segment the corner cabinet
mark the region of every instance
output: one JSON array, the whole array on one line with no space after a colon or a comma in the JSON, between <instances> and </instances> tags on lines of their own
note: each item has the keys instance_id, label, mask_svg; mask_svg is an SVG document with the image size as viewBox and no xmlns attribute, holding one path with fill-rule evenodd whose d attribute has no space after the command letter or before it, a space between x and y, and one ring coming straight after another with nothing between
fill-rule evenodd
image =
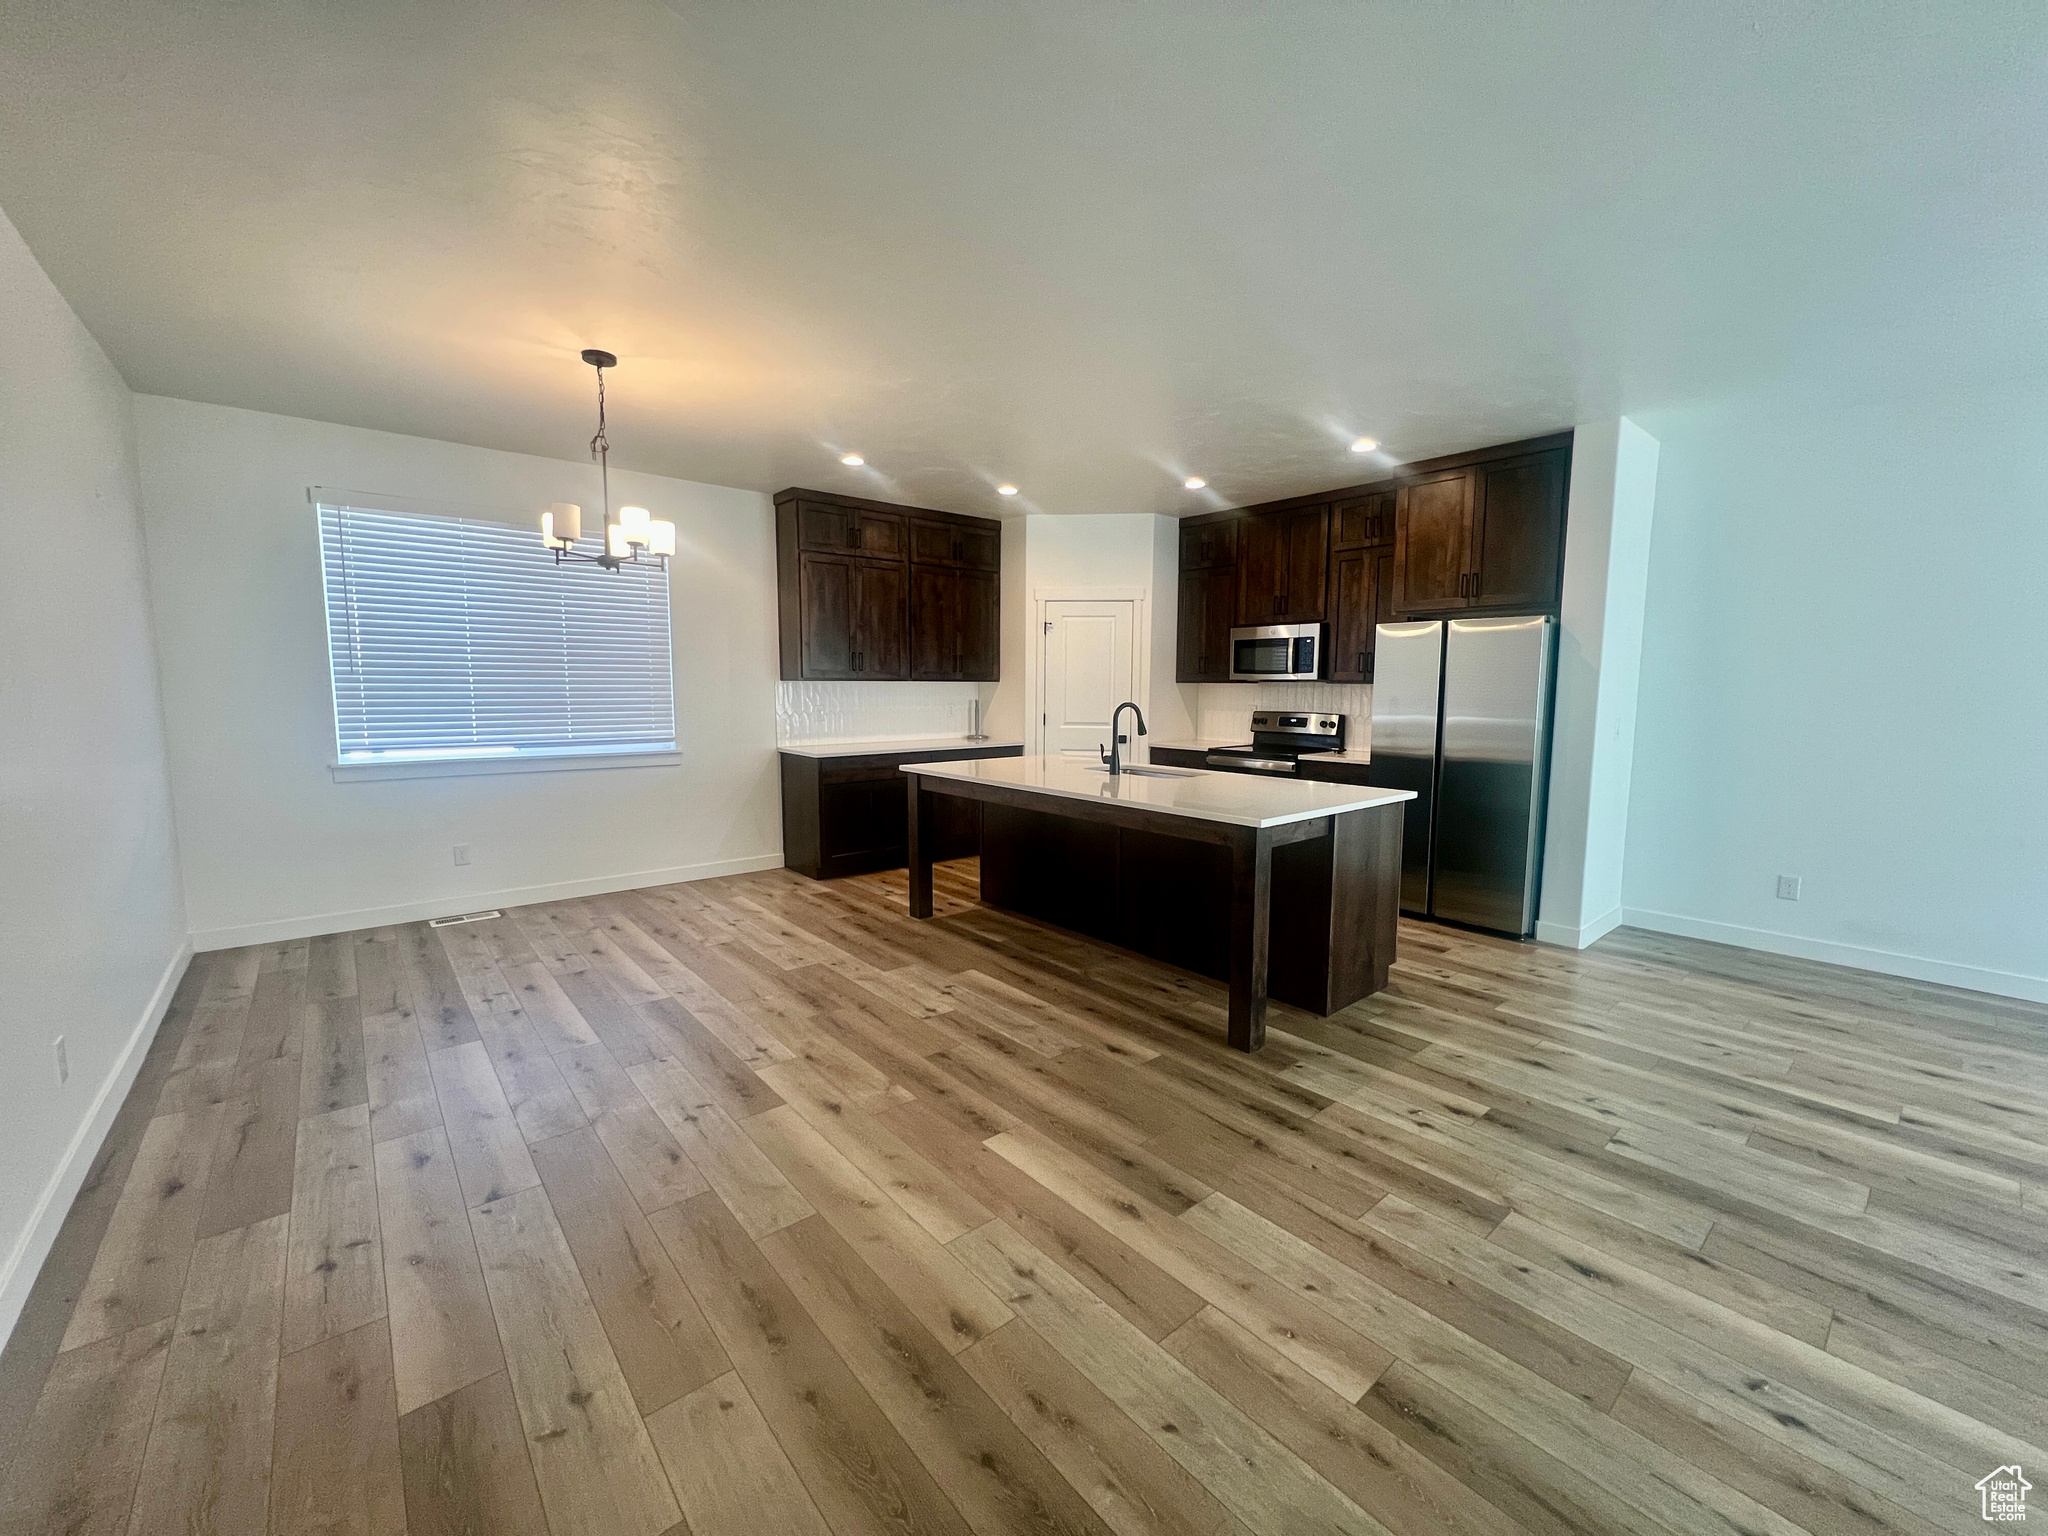
<instances>
[{"instance_id":1,"label":"corner cabinet","mask_svg":"<svg viewBox=\"0 0 2048 1536\"><path fill-rule=\"evenodd\" d=\"M776 495L780 674L784 680L878 680L993 681L999 678L1001 524L995 520L875 502L825 492L791 489Z\"/></svg>"}]
</instances>

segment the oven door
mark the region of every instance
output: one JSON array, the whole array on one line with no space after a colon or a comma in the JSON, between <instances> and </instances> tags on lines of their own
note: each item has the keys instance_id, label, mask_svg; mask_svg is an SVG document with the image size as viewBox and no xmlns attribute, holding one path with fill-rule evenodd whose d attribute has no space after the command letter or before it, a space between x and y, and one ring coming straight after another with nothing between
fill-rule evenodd
<instances>
[{"instance_id":1,"label":"oven door","mask_svg":"<svg viewBox=\"0 0 2048 1536\"><path fill-rule=\"evenodd\" d=\"M1234 681L1316 680L1320 667L1320 625L1287 625L1232 629L1230 678Z\"/></svg>"}]
</instances>

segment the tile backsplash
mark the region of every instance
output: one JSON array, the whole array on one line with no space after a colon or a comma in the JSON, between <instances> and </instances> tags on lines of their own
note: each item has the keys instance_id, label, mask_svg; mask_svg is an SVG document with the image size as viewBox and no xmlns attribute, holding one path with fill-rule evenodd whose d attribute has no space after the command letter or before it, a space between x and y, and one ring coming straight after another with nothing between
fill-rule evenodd
<instances>
[{"instance_id":1,"label":"tile backsplash","mask_svg":"<svg viewBox=\"0 0 2048 1536\"><path fill-rule=\"evenodd\" d=\"M789 744L823 740L851 740L959 736L970 730L971 706L982 693L979 685L971 683L893 682L821 682L779 681L776 706L778 744Z\"/></svg>"},{"instance_id":2,"label":"tile backsplash","mask_svg":"<svg viewBox=\"0 0 2048 1536\"><path fill-rule=\"evenodd\" d=\"M1203 739L1249 740L1251 715L1255 710L1276 709L1345 714L1348 747L1366 747L1370 740L1372 686L1310 682L1274 682L1253 684L1207 684L1198 686L1198 732Z\"/></svg>"}]
</instances>

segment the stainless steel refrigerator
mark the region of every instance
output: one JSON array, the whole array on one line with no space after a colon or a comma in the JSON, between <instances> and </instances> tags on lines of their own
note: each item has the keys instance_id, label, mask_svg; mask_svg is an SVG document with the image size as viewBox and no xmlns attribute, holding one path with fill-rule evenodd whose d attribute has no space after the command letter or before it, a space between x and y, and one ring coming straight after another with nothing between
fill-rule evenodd
<instances>
[{"instance_id":1,"label":"stainless steel refrigerator","mask_svg":"<svg viewBox=\"0 0 2048 1536\"><path fill-rule=\"evenodd\" d=\"M1431 916L1518 937L1533 934L1536 919L1547 786L1555 621L1547 616L1518 616L1378 625L1374 665L1369 777L1375 785L1415 790L1418 798L1407 805L1403 850L1402 909L1411 915Z\"/></svg>"}]
</instances>

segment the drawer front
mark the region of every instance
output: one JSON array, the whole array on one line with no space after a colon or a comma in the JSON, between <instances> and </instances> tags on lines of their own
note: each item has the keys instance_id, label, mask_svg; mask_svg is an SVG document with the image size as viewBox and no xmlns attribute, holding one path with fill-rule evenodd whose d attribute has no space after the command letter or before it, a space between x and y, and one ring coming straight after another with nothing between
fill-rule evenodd
<instances>
[{"instance_id":1,"label":"drawer front","mask_svg":"<svg viewBox=\"0 0 2048 1536\"><path fill-rule=\"evenodd\" d=\"M820 776L821 782L831 784L867 783L894 780L901 786L905 784L899 765L894 759L883 761L827 760L822 766Z\"/></svg>"},{"instance_id":2,"label":"drawer front","mask_svg":"<svg viewBox=\"0 0 2048 1536\"><path fill-rule=\"evenodd\" d=\"M1299 768L1299 778L1316 781L1364 785L1372 784L1370 764L1359 762L1316 762L1311 759L1302 759Z\"/></svg>"}]
</instances>

